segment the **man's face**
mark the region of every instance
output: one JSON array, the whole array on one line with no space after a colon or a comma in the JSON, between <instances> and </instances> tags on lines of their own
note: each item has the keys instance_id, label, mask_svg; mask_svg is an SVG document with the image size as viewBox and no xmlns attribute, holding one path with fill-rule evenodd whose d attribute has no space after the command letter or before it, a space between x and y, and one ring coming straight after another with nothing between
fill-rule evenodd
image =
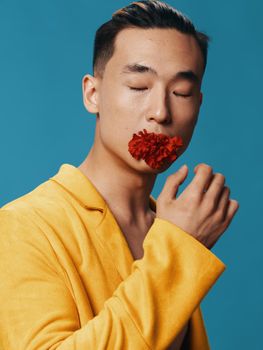
<instances>
[{"instance_id":1,"label":"man's face","mask_svg":"<svg viewBox=\"0 0 263 350\"><path fill-rule=\"evenodd\" d=\"M117 35L114 54L108 62L102 79L96 79L96 98L98 111L96 141L108 154L136 169L144 171L159 172L152 169L142 160L136 160L128 153L128 143L133 134L145 129L149 132L162 133L171 137L176 136L182 136L184 146L178 151L178 155L182 154L190 142L198 116L200 105L200 90L203 71L203 59L201 51L194 37L181 33L174 29L150 29L130 28L123 30Z\"/></svg>"}]
</instances>

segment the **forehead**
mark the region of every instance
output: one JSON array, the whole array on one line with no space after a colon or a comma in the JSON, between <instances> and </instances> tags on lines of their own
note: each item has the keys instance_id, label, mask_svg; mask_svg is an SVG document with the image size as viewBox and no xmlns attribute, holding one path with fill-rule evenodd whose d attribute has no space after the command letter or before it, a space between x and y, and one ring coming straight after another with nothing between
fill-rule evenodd
<instances>
[{"instance_id":1,"label":"forehead","mask_svg":"<svg viewBox=\"0 0 263 350\"><path fill-rule=\"evenodd\" d=\"M135 62L140 62L150 66L154 67L164 75L176 70L190 70L195 72L200 77L202 76L203 66L203 59L201 51L196 40L193 36L184 34L179 32L175 29L157 28L150 29L134 28L126 28L118 33L115 43L115 50L112 57L107 64L109 69L120 73L126 65Z\"/></svg>"}]
</instances>

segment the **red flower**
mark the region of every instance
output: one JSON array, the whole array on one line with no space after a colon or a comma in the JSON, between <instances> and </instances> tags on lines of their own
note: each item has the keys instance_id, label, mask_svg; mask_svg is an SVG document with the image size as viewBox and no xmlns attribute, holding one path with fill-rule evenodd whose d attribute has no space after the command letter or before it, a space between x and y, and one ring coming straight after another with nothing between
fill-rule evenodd
<instances>
[{"instance_id":1,"label":"red flower","mask_svg":"<svg viewBox=\"0 0 263 350\"><path fill-rule=\"evenodd\" d=\"M173 162L177 157L177 149L181 147L183 144L182 138L179 136L170 137L161 133L159 134L152 133L148 133L146 129L143 129L143 133L141 130L138 134L133 134L133 138L129 141L128 145L128 149L131 155L137 160L144 159L147 164L151 167L155 169L159 169L167 162Z\"/></svg>"}]
</instances>

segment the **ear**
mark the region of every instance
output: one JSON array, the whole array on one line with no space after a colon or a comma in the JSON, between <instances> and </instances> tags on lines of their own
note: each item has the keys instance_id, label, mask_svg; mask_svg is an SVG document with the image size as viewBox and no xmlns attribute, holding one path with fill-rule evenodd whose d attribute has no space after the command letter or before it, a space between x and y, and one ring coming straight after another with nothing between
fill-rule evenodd
<instances>
[{"instance_id":1,"label":"ear","mask_svg":"<svg viewBox=\"0 0 263 350\"><path fill-rule=\"evenodd\" d=\"M201 91L200 93L200 106L201 106L203 99L203 95Z\"/></svg>"},{"instance_id":2,"label":"ear","mask_svg":"<svg viewBox=\"0 0 263 350\"><path fill-rule=\"evenodd\" d=\"M83 101L84 105L88 112L96 114L97 112L98 114L98 83L97 79L89 74L86 74L82 79L82 85Z\"/></svg>"}]
</instances>

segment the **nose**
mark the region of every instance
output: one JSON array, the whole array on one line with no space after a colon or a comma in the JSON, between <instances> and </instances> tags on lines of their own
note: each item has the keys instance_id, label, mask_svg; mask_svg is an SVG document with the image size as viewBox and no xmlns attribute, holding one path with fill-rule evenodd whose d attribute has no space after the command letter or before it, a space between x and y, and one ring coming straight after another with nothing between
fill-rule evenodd
<instances>
[{"instance_id":1,"label":"nose","mask_svg":"<svg viewBox=\"0 0 263 350\"><path fill-rule=\"evenodd\" d=\"M171 120L171 114L169 106L168 97L165 91L160 91L160 88L156 93L152 95L149 101L149 110L146 117L147 121L150 122L154 120L159 123L161 123L168 124Z\"/></svg>"}]
</instances>

